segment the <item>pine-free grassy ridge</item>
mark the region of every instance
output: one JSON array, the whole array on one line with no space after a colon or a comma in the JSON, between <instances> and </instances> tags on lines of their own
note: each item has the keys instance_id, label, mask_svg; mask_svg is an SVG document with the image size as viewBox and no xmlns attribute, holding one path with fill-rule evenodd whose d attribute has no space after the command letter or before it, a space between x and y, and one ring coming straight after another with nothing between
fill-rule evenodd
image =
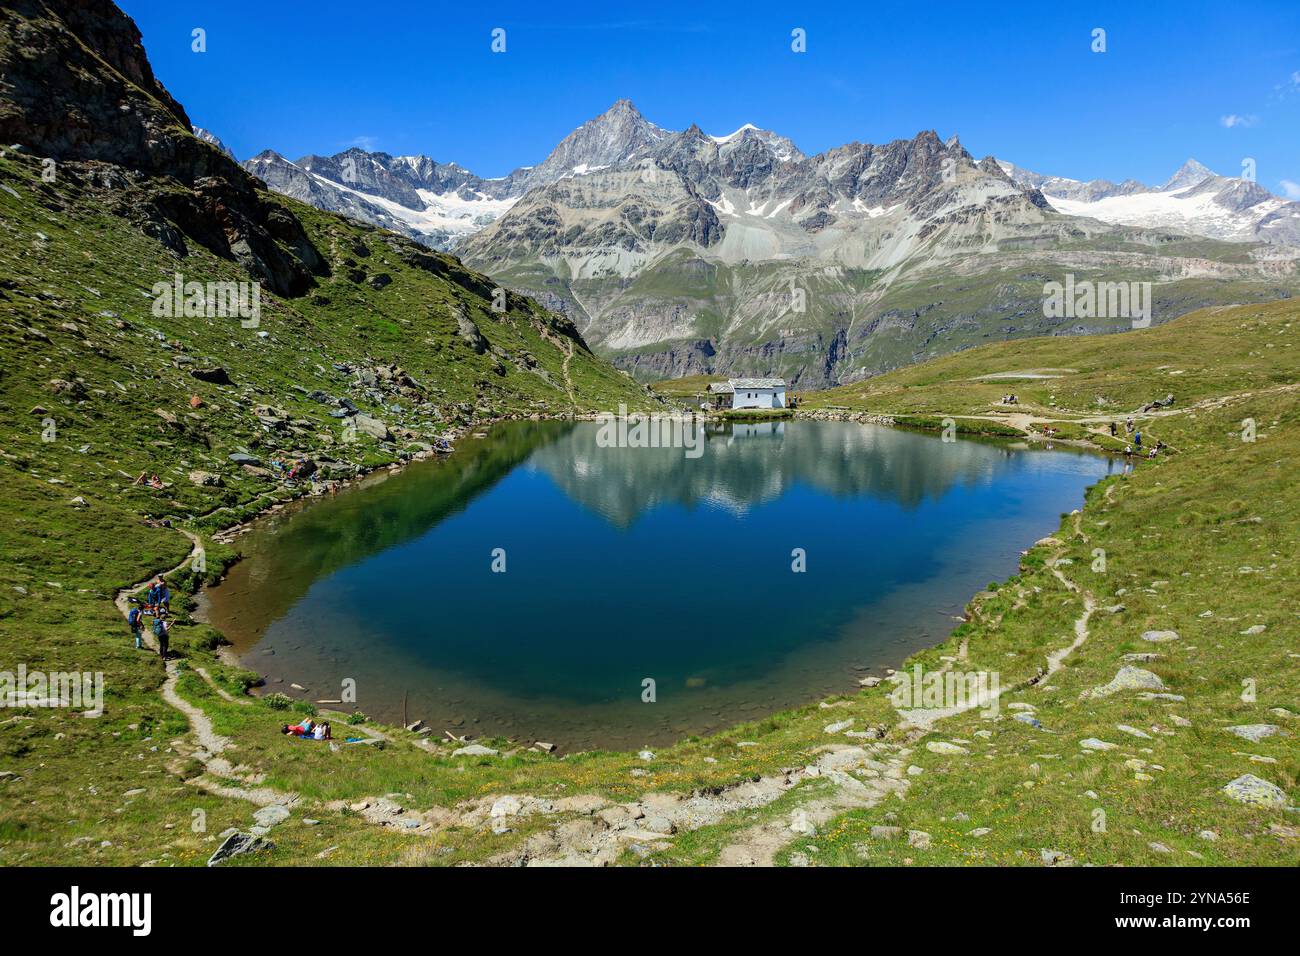
<instances>
[{"instance_id":1,"label":"pine-free grassy ridge","mask_svg":"<svg viewBox=\"0 0 1300 956\"><path fill-rule=\"evenodd\" d=\"M904 797L838 816L810 840L782 845L776 858L829 862L1039 862L1039 847L1056 849L1081 862L1285 864L1297 856L1288 812L1241 807L1218 792L1229 779L1252 771L1295 795L1294 725L1269 711L1296 701L1294 619L1296 511L1287 468L1295 459L1294 304L1202 312L1154 330L1101 339L1047 339L979 349L819 396L808 405L886 415L989 416L997 394L1015 389L1025 412L1053 418L1087 418L1102 395L1106 414L1121 414L1174 390L1178 410L1148 427L1178 453L1092 490L1077 532L1069 519L1058 540L1029 552L1020 577L974 599L970 618L944 646L917 657L931 666L965 644L968 669L998 666L1005 687L1036 674L1047 653L1069 644L1082 603L1045 565L1057 553L1074 561L1056 569L1124 612L1093 615L1089 637L1049 685L1004 698L1004 719L984 727L973 714L954 717L918 743L899 727L881 688L785 713L705 739L689 739L647 760L624 754L450 757L451 749L387 727L388 747L327 749L286 741L276 731L284 715L265 702L233 701L250 676L219 662L210 628L179 627L177 693L209 715L248 789L298 795L291 819L271 831L276 850L231 861L291 863L468 862L528 853L528 840L552 839L558 823L589 824L580 800L558 815L512 815L507 833L493 834L481 804L503 793L635 800L647 791L704 792L811 763L828 743L860 744L823 729L842 720L885 729L878 756L920 767ZM126 394L110 383L127 375L101 309L140 325L143 299L120 265L137 238L108 219L68 243L51 223L44 241L6 229L5 264L20 284L6 303L27 313L4 329L8 371L3 381L7 516L0 602L5 658L46 670L105 670L108 713L94 721L55 711L14 712L0 721L0 786L0 863L201 863L226 827L248 828L254 804L183 782L205 778L184 717L159 699L160 664L133 649L111 599L114 589L183 560L189 545L177 532L141 526L140 513L195 514L222 507L198 526L206 532L252 514L267 485L235 473L224 491L175 482L171 505L122 479L167 455L198 454L196 437L149 438L152 406L198 393L219 406L226 393L169 373L169 361L135 371ZM810 776L773 801L661 840L642 840L620 858L708 863L768 818L781 823L828 786ZM1149 651L1137 634L1154 627L1178 629L1181 641L1155 647L1164 657L1146 665L1186 702L1137 702L1128 694L1084 704L1077 693L1112 678L1123 653ZM232 330L223 327L200 345L277 403L292 391L279 360L254 364L220 346ZM415 832L366 822L386 793L422 821ZM1019 383L969 381L980 374L1039 367L1075 369L1063 378ZM930 850L868 837L870 825L881 822L932 833ZM29 401L69 414L56 443L42 444ZM85 379L90 408L51 397L48 378ZM1222 727L1265 721L1289 733L1248 744ZM1005 718L1016 701L1032 702L1050 735ZM253 428L212 422L215 447L251 438ZM971 740L961 757L930 754L924 740ZM1147 729L1155 721L1175 735L1124 739L1116 723ZM308 228L339 229L339 220L294 207ZM1093 547L1108 549L1108 575L1088 579ZM1084 756L1076 744L1092 735L1121 748ZM1241 443L1239 421L1250 415L1260 424L1257 443ZM231 553L208 540L209 578ZM1257 703L1240 701L1242 678L1257 680ZM1137 781L1128 759L1164 766ZM356 342L330 342L321 352L347 356ZM1091 830L1096 805L1107 811L1106 834ZM203 328L161 329L192 342ZM629 398L617 376L607 398ZM165 271L141 258L141 275ZM1190 403L1221 400L1190 413Z\"/></svg>"}]
</instances>

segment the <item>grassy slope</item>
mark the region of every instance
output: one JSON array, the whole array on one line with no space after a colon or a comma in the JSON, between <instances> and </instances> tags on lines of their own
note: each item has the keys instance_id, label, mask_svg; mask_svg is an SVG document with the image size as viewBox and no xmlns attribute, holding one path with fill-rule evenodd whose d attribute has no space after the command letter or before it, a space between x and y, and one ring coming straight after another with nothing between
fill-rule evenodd
<instances>
[{"instance_id":1,"label":"grassy slope","mask_svg":"<svg viewBox=\"0 0 1300 956\"><path fill-rule=\"evenodd\" d=\"M1293 736L1249 744L1223 732L1225 723L1287 722L1267 710L1295 705L1294 612L1297 511L1287 465L1295 460L1296 396L1266 389L1297 381L1292 306L1281 304L1201 314L1149 332L1098 339L1034 340L969 352L831 394L819 402L879 412L979 414L1010 385L966 382L974 374L1032 367L1073 367L1080 372L1048 385L1015 384L1023 401L1088 412L1100 393L1113 413L1173 390L1181 404L1253 389L1258 394L1150 427L1179 452L1109 486L1093 490L1081 527L1087 541L1065 534L1076 579L1085 574L1093 546L1110 552L1107 576L1082 582L1106 604L1123 601L1124 613L1094 616L1092 637L1051 683L1059 690L1027 692L1052 736L1003 720L988 742L974 735L977 718L954 718L938 734L972 741L975 754L955 760L916 748L911 760L923 769L906 801L849 815L800 850L813 859L840 862L1035 862L1038 846L1054 846L1088 862L1166 862L1146 846L1152 839L1220 863L1294 863L1295 846L1266 831L1289 816L1230 804L1216 789L1240 772L1253 771L1295 794L1297 767ZM134 652L111 602L111 590L183 558L187 544L174 532L143 528L138 513L199 513L229 497L231 519L262 485L232 473L228 489L192 489L182 478L163 500L115 481L115 460L128 472L203 452L152 421L152 407L208 387L172 375L145 338L117 342L95 315L112 296L125 319L139 314L120 251L136 240L113 222L104 223L104 245L77 251L95 272L60 276L62 243L16 233L6 206L5 273L28 277L22 288L56 290L63 307L7 290L22 319L6 325L3 406L6 521L0 533L0 616L4 657L50 668L108 671L108 713L96 721L40 710L0 717L0 768L20 775L0 783L0 862L201 863L227 825L248 825L251 805L204 795L182 782L198 768L175 752L186 722L155 696L162 671L155 658ZM626 799L649 788L682 790L723 785L805 762L826 742L827 712L813 705L662 751L649 763L630 755L591 753L561 759L537 753L468 761L418 750L403 730L383 752L360 747L336 753L286 741L275 731L283 716L265 703L231 703L187 669L178 688L236 742L238 761L266 774L266 784L318 801L398 793L409 806L425 807L493 793L602 793ZM1035 548L1018 579L978 599L949 645L920 656L929 663L968 640L971 666L999 667L1004 685L1036 671L1045 652L1065 645L1080 604L1044 567L1047 548ZM532 823L498 837L454 827L433 837L399 835L317 807L318 828L287 823L274 830L276 863L307 863L333 845L329 862L453 862L480 858L526 838ZM1150 667L1188 700L1177 707L1119 697L1085 707L1077 692L1113 677L1120 653L1150 649L1134 638L1147 627L1175 627L1184 637ZM207 628L184 627L174 645L232 691L247 677L213 660ZM1156 724L1174 732L1103 754L1079 756L1076 740L1090 735L1120 742L1114 724ZM732 820L678 839L663 861L707 861L737 824ZM869 824L887 821L929 830L937 839L928 852L863 839ZM889 726L894 719L879 687L845 699L835 715ZM87 379L87 405L63 406L44 383L68 375L55 360ZM57 443L44 445L28 408L39 401L67 419ZM292 359L285 353L267 366L266 401L284 404L291 382L269 377ZM252 437L249 426L208 421L217 448ZM1111 816L1107 835L1093 834L1091 788ZM1236 426L1248 414L1259 421L1260 441L1243 446ZM102 337L119 359L95 359L79 335ZM1165 767L1139 783L1123 760L1142 759ZM1239 701L1241 677L1258 679L1258 704ZM1209 825L1222 836L1211 845L1193 835ZM31 340L14 326L38 328L53 341ZM1168 725L1170 710L1193 722L1186 730ZM57 327L71 318L86 328L75 337ZM214 352L233 335L214 335L201 346ZM206 812L206 832L193 833L194 810ZM1251 638L1237 633L1256 621L1268 630ZM976 825L994 828L982 839L962 835ZM229 405L224 392L209 390L208 404ZM91 502L85 511L66 505L75 493ZM234 369L238 353L216 353ZM107 378L137 387L120 393ZM1245 751L1279 762L1255 764ZM322 225L304 210L309 231Z\"/></svg>"},{"instance_id":2,"label":"grassy slope","mask_svg":"<svg viewBox=\"0 0 1300 956\"><path fill-rule=\"evenodd\" d=\"M188 257L180 259L107 210L109 197L64 178L46 185L35 160L10 153L0 164L0 436L5 521L0 532L0 670L104 671L109 710L97 721L53 711L0 711L0 767L21 779L0 779L0 861L134 863L176 857L165 848L172 831L188 834L192 809L212 811L209 835L247 818L247 805L198 795L166 769L186 722L156 696L163 670L156 658L133 650L111 598L116 589L182 561L190 545L177 531L144 526L143 515L162 517L208 532L294 494L272 476L250 473L227 459L244 449L263 459L329 455L338 476L385 463L456 426L471 427L491 416L576 411L648 403L643 389L578 347L572 353L533 303L512 296L509 314L498 316L475 290L491 283L439 255L428 270L403 263L389 236L285 199L333 269L312 294L292 301L262 294L261 339L232 318L153 317L148 289L177 270L193 281L248 278L238 267L191 244ZM432 407L418 411L409 395L374 401L331 366L334 361L401 365L422 386ZM342 423L306 394L314 389L346 397L405 433L391 444L342 442ZM207 660L215 637L207 627L181 626L173 642L184 654ZM501 353L477 355L458 335L453 309L462 309ZM293 422L289 429L268 431L252 412L256 405L275 405ZM188 368L218 366L228 369L234 385L212 385L191 378ZM170 486L159 491L131 485L131 476L155 471ZM193 468L221 474L222 486L198 486L187 478ZM231 552L208 542L209 574L216 574ZM204 835L183 859L192 863L211 850ZM367 280L382 272L392 281L378 290ZM550 377L527 370L526 354ZM127 799L120 794L143 786L148 793ZM54 420L53 441L44 437L46 419Z\"/></svg>"},{"instance_id":3,"label":"grassy slope","mask_svg":"<svg viewBox=\"0 0 1300 956\"><path fill-rule=\"evenodd\" d=\"M931 739L970 740L971 755L953 758L917 748L912 759L922 770L903 805L846 815L828 834L797 847L824 863L1032 863L1041 847L1057 848L1086 863L1175 863L1214 862L1294 865L1299 859L1293 813L1249 809L1225 800L1217 789L1241 773L1253 773L1280 786L1297 802L1297 676L1296 565L1300 510L1293 488L1300 400L1296 329L1300 306L1285 303L1207 310L1149 331L1099 339L1047 339L983 348L812 397L808 405L895 414L988 414L1001 394L1015 390L1026 411L1062 419L1134 410L1147 400L1173 391L1181 408L1210 399L1197 410L1148 422L1143 431L1168 443L1177 453L1093 488L1079 522L1062 521L1063 571L1107 608L1123 603L1123 612L1094 614L1090 639L1044 687L1003 698L1032 703L1049 734L1018 723L986 724L974 712L945 722ZM1058 586L1042 567L1046 548L1036 548L1025 558L1026 573L974 602L975 617L954 636L969 642L969 670L1000 669L1004 686L1050 649L1066 646L1081 600ZM1162 656L1148 665L1184 702L1142 701L1127 693L1083 703L1078 694L1113 677L1124 654L1151 651ZM932 850L866 838L872 824L895 824L932 833ZM1040 369L1074 369L1055 380L977 382L975 375ZM1252 722L1282 725L1285 735L1250 744L1223 728ZM1175 629L1182 640L1157 646L1137 639L1147 629ZM1118 750L1088 754L1077 745L1088 736L1119 744ZM1241 422L1250 416L1258 423L1257 442L1241 441ZM955 641L920 657L935 664L958 645ZM1107 551L1105 574L1091 571L1096 548ZM1256 681L1257 701L1242 701L1243 680ZM1144 729L1150 741L1116 731L1117 723ZM1098 807L1107 814L1105 834L1091 828ZM1215 843L1196 836L1204 828L1219 832ZM986 837L968 836L977 826L993 829ZM1266 629L1255 636L1242 633L1258 623ZM1151 848L1152 841L1174 850L1172 855ZM983 727L993 729L990 739L974 736Z\"/></svg>"}]
</instances>

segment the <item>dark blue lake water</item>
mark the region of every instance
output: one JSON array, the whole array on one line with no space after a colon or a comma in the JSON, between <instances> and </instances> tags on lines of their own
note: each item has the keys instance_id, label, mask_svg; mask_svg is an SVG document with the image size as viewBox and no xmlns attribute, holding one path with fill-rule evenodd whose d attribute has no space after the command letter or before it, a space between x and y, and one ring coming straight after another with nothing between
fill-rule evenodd
<instances>
[{"instance_id":1,"label":"dark blue lake water","mask_svg":"<svg viewBox=\"0 0 1300 956\"><path fill-rule=\"evenodd\" d=\"M1031 449L854 424L798 421L720 427L709 433L698 458L672 448L600 448L597 424L519 423L463 443L447 460L422 463L261 522L239 543L246 556L205 599L205 612L276 691L303 684L310 699L339 697L344 678L356 680L358 709L384 719L422 718L436 730L553 741L566 750L662 744L857 687L857 679L944 638L971 594L1016 572L1019 550L1056 529L1060 514L1082 505L1084 489L1115 466L1105 458L1068 450ZM655 681L655 703L642 701L646 678ZM803 549L806 571L793 571L795 549Z\"/></svg>"}]
</instances>

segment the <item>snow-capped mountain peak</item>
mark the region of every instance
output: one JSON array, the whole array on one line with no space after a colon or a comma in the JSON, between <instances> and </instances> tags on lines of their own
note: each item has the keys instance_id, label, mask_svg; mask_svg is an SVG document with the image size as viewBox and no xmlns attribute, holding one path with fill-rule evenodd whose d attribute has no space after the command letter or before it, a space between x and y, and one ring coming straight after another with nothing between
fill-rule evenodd
<instances>
[{"instance_id":1,"label":"snow-capped mountain peak","mask_svg":"<svg viewBox=\"0 0 1300 956\"><path fill-rule=\"evenodd\" d=\"M742 135L748 130L759 131L758 127L750 123L746 123L731 133L723 136L710 136L717 144L723 144L729 142Z\"/></svg>"},{"instance_id":2,"label":"snow-capped mountain peak","mask_svg":"<svg viewBox=\"0 0 1300 956\"><path fill-rule=\"evenodd\" d=\"M1210 178L1217 177L1216 173L1194 159L1189 158L1169 180L1161 187L1161 191L1171 192L1196 186Z\"/></svg>"},{"instance_id":3,"label":"snow-capped mountain peak","mask_svg":"<svg viewBox=\"0 0 1300 956\"><path fill-rule=\"evenodd\" d=\"M1037 186L1056 211L1122 225L1164 229L1229 241L1261 241L1283 245L1300 245L1300 204L1277 197L1256 183L1244 179L1220 176L1194 159L1190 159L1161 187L1151 187L1130 179L1118 185L1106 180L1082 181L1038 174L1001 161L1000 166L1017 184Z\"/></svg>"}]
</instances>

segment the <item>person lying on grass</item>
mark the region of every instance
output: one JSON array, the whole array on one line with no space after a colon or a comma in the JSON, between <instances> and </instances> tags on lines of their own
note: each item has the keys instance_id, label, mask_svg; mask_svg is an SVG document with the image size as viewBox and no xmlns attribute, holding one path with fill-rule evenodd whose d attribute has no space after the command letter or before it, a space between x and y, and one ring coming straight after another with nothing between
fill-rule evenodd
<instances>
[{"instance_id":1,"label":"person lying on grass","mask_svg":"<svg viewBox=\"0 0 1300 956\"><path fill-rule=\"evenodd\" d=\"M331 729L328 722L315 723L311 718L306 718L298 725L282 725L281 734L298 737L319 740L325 740L332 739Z\"/></svg>"}]
</instances>

